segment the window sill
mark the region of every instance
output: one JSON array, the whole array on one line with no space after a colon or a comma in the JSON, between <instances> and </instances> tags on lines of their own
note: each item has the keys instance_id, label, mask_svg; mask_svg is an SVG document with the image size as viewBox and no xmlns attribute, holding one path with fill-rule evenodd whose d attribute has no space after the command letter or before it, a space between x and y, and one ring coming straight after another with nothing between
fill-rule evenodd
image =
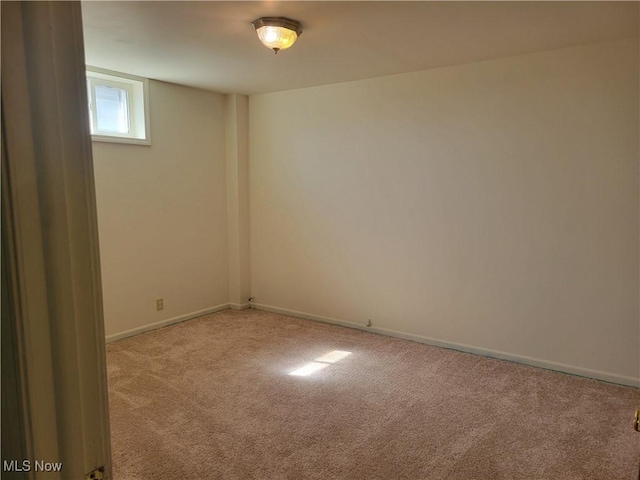
<instances>
[{"instance_id":1,"label":"window sill","mask_svg":"<svg viewBox=\"0 0 640 480\"><path fill-rule=\"evenodd\" d=\"M92 142L96 142L117 143L135 145L141 145L150 146L151 144L150 139L142 139L121 137L117 137L96 135L91 135Z\"/></svg>"}]
</instances>

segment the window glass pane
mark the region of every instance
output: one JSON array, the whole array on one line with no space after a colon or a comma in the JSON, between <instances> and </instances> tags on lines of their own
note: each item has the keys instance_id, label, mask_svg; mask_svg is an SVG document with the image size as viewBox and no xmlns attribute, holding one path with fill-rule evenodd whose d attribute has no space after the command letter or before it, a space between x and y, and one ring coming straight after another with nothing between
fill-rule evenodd
<instances>
[{"instance_id":1,"label":"window glass pane","mask_svg":"<svg viewBox=\"0 0 640 480\"><path fill-rule=\"evenodd\" d=\"M92 106L91 101L92 103L92 98L91 83L87 77L87 91L88 99L89 113L90 131L93 135L95 128L93 122Z\"/></svg>"},{"instance_id":2,"label":"window glass pane","mask_svg":"<svg viewBox=\"0 0 640 480\"><path fill-rule=\"evenodd\" d=\"M129 133L128 102L128 90L97 84L95 86L97 132Z\"/></svg>"}]
</instances>

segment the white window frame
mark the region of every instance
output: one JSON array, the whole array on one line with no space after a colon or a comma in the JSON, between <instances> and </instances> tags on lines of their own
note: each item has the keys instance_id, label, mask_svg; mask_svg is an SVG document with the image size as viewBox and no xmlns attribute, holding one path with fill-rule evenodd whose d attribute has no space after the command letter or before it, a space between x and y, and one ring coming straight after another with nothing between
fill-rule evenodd
<instances>
[{"instance_id":1,"label":"white window frame","mask_svg":"<svg viewBox=\"0 0 640 480\"><path fill-rule=\"evenodd\" d=\"M90 122L92 129L97 123L95 107L95 85L103 85L122 89L127 91L128 101L128 109L129 133L103 132L91 133L92 141L121 143L141 145L151 145L149 113L148 86L148 79L127 74L94 67L88 66L86 68Z\"/></svg>"}]
</instances>

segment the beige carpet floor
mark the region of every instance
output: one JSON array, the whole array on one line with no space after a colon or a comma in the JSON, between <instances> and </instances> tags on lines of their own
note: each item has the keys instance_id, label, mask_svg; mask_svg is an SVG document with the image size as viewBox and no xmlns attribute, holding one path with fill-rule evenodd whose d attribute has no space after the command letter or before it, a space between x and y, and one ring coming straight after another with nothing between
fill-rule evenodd
<instances>
[{"instance_id":1,"label":"beige carpet floor","mask_svg":"<svg viewBox=\"0 0 640 480\"><path fill-rule=\"evenodd\" d=\"M640 390L329 325L251 310L240 312L228 310L107 345L114 474L116 480L157 479L321 479L370 480L471 479L636 480L640 458L640 434L632 430L632 416L640 401ZM289 374L312 362L319 370L307 376Z\"/></svg>"}]
</instances>

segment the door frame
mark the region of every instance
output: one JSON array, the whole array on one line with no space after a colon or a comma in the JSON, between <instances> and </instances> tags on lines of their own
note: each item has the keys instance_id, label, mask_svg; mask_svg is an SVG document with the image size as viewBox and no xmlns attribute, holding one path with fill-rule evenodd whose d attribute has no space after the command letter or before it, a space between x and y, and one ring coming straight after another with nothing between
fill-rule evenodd
<instances>
[{"instance_id":1,"label":"door frame","mask_svg":"<svg viewBox=\"0 0 640 480\"><path fill-rule=\"evenodd\" d=\"M88 115L81 5L74 2L2 2L2 186L3 300L9 301L8 309L3 306L2 323L8 322L14 337L12 344L15 361L12 372L6 372L3 362L2 378L13 379L16 388L17 412L1 412L11 422L7 426L22 442L23 459L31 462L31 468L22 478L84 478L96 469L103 468L104 478L111 478L111 459L104 326L93 164ZM34 471L35 460L63 463L62 471L57 474Z\"/></svg>"}]
</instances>

